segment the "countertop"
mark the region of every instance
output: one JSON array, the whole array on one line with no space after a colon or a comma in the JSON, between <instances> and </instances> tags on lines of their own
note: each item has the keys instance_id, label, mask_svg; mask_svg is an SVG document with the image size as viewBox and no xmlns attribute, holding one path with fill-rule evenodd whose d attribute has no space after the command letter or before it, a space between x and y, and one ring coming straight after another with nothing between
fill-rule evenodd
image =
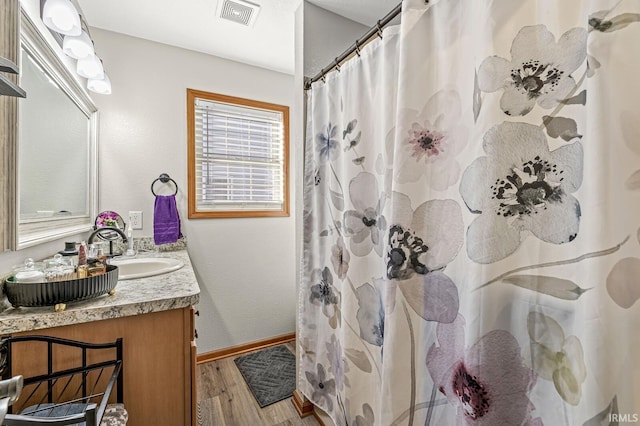
<instances>
[{"instance_id":1,"label":"countertop","mask_svg":"<svg viewBox=\"0 0 640 426\"><path fill-rule=\"evenodd\" d=\"M55 312L53 306L45 307L24 307L14 308L9 305L5 295L3 295L5 309L0 312L0 335L95 321L188 307L198 303L200 290L187 251L177 251L140 254L136 257L168 257L178 259L185 263L181 269L166 274L130 280L118 281L114 295L104 295L90 300L68 303L65 311Z\"/></svg>"}]
</instances>

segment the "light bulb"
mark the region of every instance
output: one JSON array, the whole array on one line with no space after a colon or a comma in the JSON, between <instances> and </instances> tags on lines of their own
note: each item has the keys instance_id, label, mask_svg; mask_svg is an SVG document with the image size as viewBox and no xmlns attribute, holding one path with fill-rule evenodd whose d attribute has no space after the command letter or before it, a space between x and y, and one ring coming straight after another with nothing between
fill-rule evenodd
<instances>
[{"instance_id":1,"label":"light bulb","mask_svg":"<svg viewBox=\"0 0 640 426\"><path fill-rule=\"evenodd\" d=\"M111 94L111 83L109 78L106 73L105 73L102 79L89 79L87 82L87 88L91 91L100 94L104 94L106 95Z\"/></svg>"},{"instance_id":2,"label":"light bulb","mask_svg":"<svg viewBox=\"0 0 640 426\"><path fill-rule=\"evenodd\" d=\"M42 18L45 25L54 31L66 35L78 36L82 33L79 14L73 4L68 0L47 0L44 5L42 14Z\"/></svg>"},{"instance_id":3,"label":"light bulb","mask_svg":"<svg viewBox=\"0 0 640 426\"><path fill-rule=\"evenodd\" d=\"M63 42L63 52L67 55L75 59L81 59L90 56L94 55L94 47L92 42L88 35L84 30L79 36L65 36Z\"/></svg>"},{"instance_id":4,"label":"light bulb","mask_svg":"<svg viewBox=\"0 0 640 426\"><path fill-rule=\"evenodd\" d=\"M86 78L91 79L102 79L104 76L104 71L102 63L100 59L97 56L93 55L84 58L78 59L76 66L76 70L79 75Z\"/></svg>"}]
</instances>

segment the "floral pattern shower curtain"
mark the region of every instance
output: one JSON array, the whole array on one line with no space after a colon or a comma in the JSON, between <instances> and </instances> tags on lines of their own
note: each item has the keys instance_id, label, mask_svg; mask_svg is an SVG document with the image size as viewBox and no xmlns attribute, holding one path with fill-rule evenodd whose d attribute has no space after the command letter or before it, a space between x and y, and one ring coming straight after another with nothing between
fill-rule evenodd
<instances>
[{"instance_id":1,"label":"floral pattern shower curtain","mask_svg":"<svg viewBox=\"0 0 640 426\"><path fill-rule=\"evenodd\" d=\"M305 166L304 257L299 302L299 389L339 425L609 425L640 421L640 171L640 3L636 0L483 0L404 0L401 26L388 28L353 59L309 89Z\"/></svg>"}]
</instances>

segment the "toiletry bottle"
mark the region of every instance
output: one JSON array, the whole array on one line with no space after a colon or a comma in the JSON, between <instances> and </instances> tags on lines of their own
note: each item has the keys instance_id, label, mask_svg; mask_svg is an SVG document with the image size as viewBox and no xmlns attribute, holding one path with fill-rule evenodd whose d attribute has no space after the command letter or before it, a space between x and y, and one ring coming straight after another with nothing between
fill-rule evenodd
<instances>
[{"instance_id":1,"label":"toiletry bottle","mask_svg":"<svg viewBox=\"0 0 640 426\"><path fill-rule=\"evenodd\" d=\"M87 255L87 246L85 241L82 241L79 247L78 252L78 257L77 278L85 278L88 276Z\"/></svg>"}]
</instances>

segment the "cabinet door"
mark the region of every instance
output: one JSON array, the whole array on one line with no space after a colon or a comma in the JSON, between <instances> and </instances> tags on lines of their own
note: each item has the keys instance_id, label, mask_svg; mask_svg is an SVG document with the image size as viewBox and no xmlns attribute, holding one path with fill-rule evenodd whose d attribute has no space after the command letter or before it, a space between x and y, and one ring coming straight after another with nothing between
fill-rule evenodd
<instances>
[{"instance_id":1,"label":"cabinet door","mask_svg":"<svg viewBox=\"0 0 640 426\"><path fill-rule=\"evenodd\" d=\"M123 347L124 403L129 415L128 426L187 426L192 425L192 367L189 326L190 308L172 310L52 328L17 334L44 335L95 343L112 341L119 337L123 337ZM23 354L12 354L13 358L29 365L29 351Z\"/></svg>"}]
</instances>

